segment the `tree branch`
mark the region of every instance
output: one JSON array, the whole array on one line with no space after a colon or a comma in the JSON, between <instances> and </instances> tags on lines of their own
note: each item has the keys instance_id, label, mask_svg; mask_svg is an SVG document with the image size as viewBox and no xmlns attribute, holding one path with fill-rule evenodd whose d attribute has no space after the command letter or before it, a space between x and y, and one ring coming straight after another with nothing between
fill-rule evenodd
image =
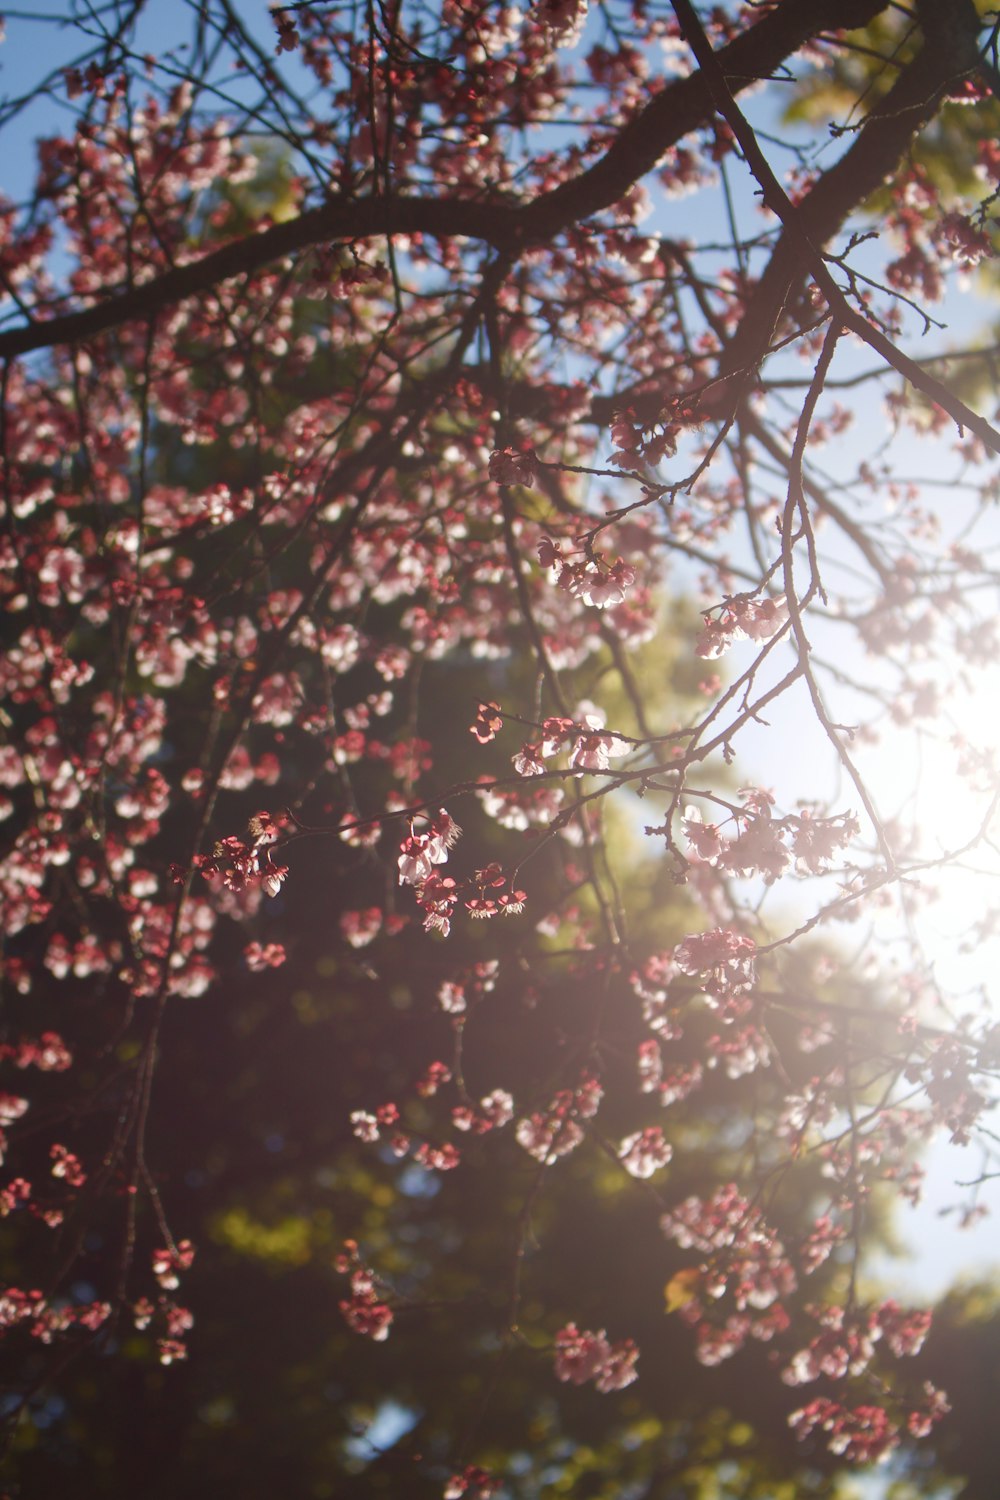
<instances>
[{"instance_id":1,"label":"tree branch","mask_svg":"<svg viewBox=\"0 0 1000 1500\"><path fill-rule=\"evenodd\" d=\"M612 205L672 147L712 116L715 106L707 79L699 72L665 86L617 135L605 155L592 167L530 203L488 202L421 196L352 200L339 197L115 294L89 308L31 322L0 334L0 359L11 359L36 350L79 343L135 319L144 319L191 296L206 292L232 278L252 273L285 256L319 245L400 234L465 237L510 253L553 238L572 225ZM819 0L808 5L786 0L720 51L717 59L730 88L736 92L768 76L819 30L862 26L883 8L882 0Z\"/></svg>"},{"instance_id":2,"label":"tree branch","mask_svg":"<svg viewBox=\"0 0 1000 1500\"><path fill-rule=\"evenodd\" d=\"M733 98L721 62L715 55L689 0L672 0L682 29L712 90L716 105L736 136L767 205L785 226L744 320L720 360L720 376L739 375L743 386L769 349L778 322L793 289L807 271L814 277L835 319L867 343L912 384L994 452L1000 453L1000 433L902 351L852 305L835 281L819 247L836 231L846 214L880 184L897 164L915 130L935 113L949 87L974 73L979 61L975 43L979 23L971 0L950 0L950 44L938 46L938 27L928 36L916 60L902 74L846 154L799 206L792 204L757 143L755 133ZM938 12L926 4L922 11Z\"/></svg>"}]
</instances>

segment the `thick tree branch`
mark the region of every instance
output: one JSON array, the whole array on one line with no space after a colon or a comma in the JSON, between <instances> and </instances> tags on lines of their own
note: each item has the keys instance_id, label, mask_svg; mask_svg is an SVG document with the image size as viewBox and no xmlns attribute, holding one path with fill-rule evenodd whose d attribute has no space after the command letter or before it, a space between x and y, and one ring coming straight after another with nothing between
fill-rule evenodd
<instances>
[{"instance_id":1,"label":"thick tree branch","mask_svg":"<svg viewBox=\"0 0 1000 1500\"><path fill-rule=\"evenodd\" d=\"M848 211L883 181L900 158L914 131L935 113L948 89L975 72L978 62L976 43L978 20L971 0L957 0L949 6L948 45L941 44L940 5L924 4L921 12L936 18L918 58L903 73L851 148L800 206L793 205L771 169L735 99L689 0L672 0L682 29L712 90L717 107L734 132L766 203L785 226L749 310L720 362L720 374L747 377L766 354L779 319L794 286L811 273L837 321L866 342L914 386L993 451L1000 453L1000 433L912 360L853 306L838 286L820 249L840 224Z\"/></svg>"},{"instance_id":2,"label":"thick tree branch","mask_svg":"<svg viewBox=\"0 0 1000 1500\"><path fill-rule=\"evenodd\" d=\"M701 69L667 86L619 132L606 154L587 171L543 196L523 212L529 238L543 240L618 201L626 190L654 168L665 152L712 117L715 107L711 87ZM867 0L784 0L754 26L720 50L716 58L733 95L771 75L811 38L827 30L859 28L871 21L885 5Z\"/></svg>"},{"instance_id":3,"label":"thick tree branch","mask_svg":"<svg viewBox=\"0 0 1000 1500\"><path fill-rule=\"evenodd\" d=\"M232 278L253 273L282 257L319 245L399 234L466 237L508 252L546 241L616 202L659 161L665 152L713 116L715 108L710 87L700 72L669 84L618 133L606 154L591 168L528 204L467 201L437 197L398 196L357 201L337 197L290 220L248 236L80 311L37 320L0 334L0 359L14 358L36 350L79 343L133 320L146 318L193 295L204 293ZM786 0L720 51L717 61L734 93L770 75L811 37L826 29L862 26L883 8L882 0Z\"/></svg>"}]
</instances>

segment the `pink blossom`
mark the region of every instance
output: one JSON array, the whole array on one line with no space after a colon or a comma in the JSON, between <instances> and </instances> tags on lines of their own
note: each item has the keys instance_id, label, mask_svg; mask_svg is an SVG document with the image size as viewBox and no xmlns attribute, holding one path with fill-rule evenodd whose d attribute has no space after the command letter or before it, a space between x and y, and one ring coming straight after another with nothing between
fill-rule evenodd
<instances>
[{"instance_id":1,"label":"pink blossom","mask_svg":"<svg viewBox=\"0 0 1000 1500\"><path fill-rule=\"evenodd\" d=\"M654 1039L647 1039L638 1045L638 1070L640 1091L644 1093L657 1092L662 1076L663 1062L659 1043Z\"/></svg>"},{"instance_id":2,"label":"pink blossom","mask_svg":"<svg viewBox=\"0 0 1000 1500\"><path fill-rule=\"evenodd\" d=\"M756 945L753 939L730 929L718 928L707 932L689 935L674 950L674 958L681 972L708 980L717 989L724 992L736 993L752 985L754 978L754 960Z\"/></svg>"},{"instance_id":3,"label":"pink blossom","mask_svg":"<svg viewBox=\"0 0 1000 1500\"><path fill-rule=\"evenodd\" d=\"M470 1500L489 1500L498 1487L498 1481L491 1477L487 1471L470 1464L465 1467L462 1471L451 1476L443 1492L443 1500L461 1500L465 1496Z\"/></svg>"},{"instance_id":4,"label":"pink blossom","mask_svg":"<svg viewBox=\"0 0 1000 1500\"><path fill-rule=\"evenodd\" d=\"M429 1064L424 1073L416 1084L416 1092L422 1097L426 1098L434 1096L440 1087L451 1080L451 1071L444 1062L434 1061Z\"/></svg>"},{"instance_id":5,"label":"pink blossom","mask_svg":"<svg viewBox=\"0 0 1000 1500\"><path fill-rule=\"evenodd\" d=\"M947 250L964 271L973 269L985 258L993 258L996 252L990 235L973 223L968 216L955 210L944 215L936 228L935 237Z\"/></svg>"},{"instance_id":6,"label":"pink blossom","mask_svg":"<svg viewBox=\"0 0 1000 1500\"><path fill-rule=\"evenodd\" d=\"M514 1102L512 1096L505 1090L497 1088L480 1100L480 1107L483 1116L493 1128L501 1128L512 1120L514 1109Z\"/></svg>"},{"instance_id":7,"label":"pink blossom","mask_svg":"<svg viewBox=\"0 0 1000 1500\"><path fill-rule=\"evenodd\" d=\"M708 1067L714 1067L721 1061L727 1076L732 1079L740 1078L768 1065L772 1057L772 1049L768 1036L753 1024L738 1026L731 1025L721 1033L713 1034L707 1041Z\"/></svg>"},{"instance_id":8,"label":"pink blossom","mask_svg":"<svg viewBox=\"0 0 1000 1500\"><path fill-rule=\"evenodd\" d=\"M621 604L635 580L635 571L619 559L611 568L590 564L573 573L570 591L585 604L602 610Z\"/></svg>"},{"instance_id":9,"label":"pink blossom","mask_svg":"<svg viewBox=\"0 0 1000 1500\"><path fill-rule=\"evenodd\" d=\"M570 764L571 768L593 771L609 769L611 758L617 758L628 753L629 747L627 743L614 734L601 732L604 719L597 715L584 715L585 730L577 740L570 754Z\"/></svg>"},{"instance_id":10,"label":"pink blossom","mask_svg":"<svg viewBox=\"0 0 1000 1500\"><path fill-rule=\"evenodd\" d=\"M274 10L271 15L277 30L278 39L275 51L279 55L285 52L294 52L300 44L301 38L293 19L279 10Z\"/></svg>"},{"instance_id":11,"label":"pink blossom","mask_svg":"<svg viewBox=\"0 0 1000 1500\"><path fill-rule=\"evenodd\" d=\"M417 894L419 903L424 911L424 930L439 932L443 937L447 937L450 930L450 918L458 899L457 883L450 877L442 877L432 872L421 884Z\"/></svg>"},{"instance_id":12,"label":"pink blossom","mask_svg":"<svg viewBox=\"0 0 1000 1500\"><path fill-rule=\"evenodd\" d=\"M513 758L514 769L519 775L527 777L544 774L545 769L542 757L543 753L541 745L537 743L525 743Z\"/></svg>"},{"instance_id":13,"label":"pink blossom","mask_svg":"<svg viewBox=\"0 0 1000 1500\"><path fill-rule=\"evenodd\" d=\"M737 1311L772 1309L795 1290L798 1283L781 1241L768 1226L759 1210L752 1208L733 1183L717 1189L707 1200L693 1195L661 1217L662 1231L683 1248L694 1248L706 1257L705 1293L716 1302L730 1291ZM751 1320L746 1323L746 1334L760 1337Z\"/></svg>"},{"instance_id":14,"label":"pink blossom","mask_svg":"<svg viewBox=\"0 0 1000 1500\"><path fill-rule=\"evenodd\" d=\"M152 1257L152 1268L157 1280L164 1289L173 1290L178 1287L180 1273L190 1267L194 1257L194 1248L188 1240L181 1240L175 1246L156 1250Z\"/></svg>"},{"instance_id":15,"label":"pink blossom","mask_svg":"<svg viewBox=\"0 0 1000 1500\"><path fill-rule=\"evenodd\" d=\"M578 40L586 20L588 9L588 0L534 0L533 8L534 14L542 26L556 39L559 46L572 46Z\"/></svg>"},{"instance_id":16,"label":"pink blossom","mask_svg":"<svg viewBox=\"0 0 1000 1500\"><path fill-rule=\"evenodd\" d=\"M596 1380L597 1391L605 1394L626 1388L638 1378L638 1373L635 1367L639 1354L639 1349L631 1339L625 1339L612 1345Z\"/></svg>"},{"instance_id":17,"label":"pink blossom","mask_svg":"<svg viewBox=\"0 0 1000 1500\"><path fill-rule=\"evenodd\" d=\"M736 874L747 875L761 874L769 885L783 872L790 862L790 854L783 841L783 828L766 817L758 817L749 821L736 839L722 844L717 861L721 868Z\"/></svg>"},{"instance_id":18,"label":"pink blossom","mask_svg":"<svg viewBox=\"0 0 1000 1500\"><path fill-rule=\"evenodd\" d=\"M133 1305L133 1321L136 1328L141 1331L149 1326L155 1311L155 1305L146 1297L140 1297Z\"/></svg>"},{"instance_id":19,"label":"pink blossom","mask_svg":"<svg viewBox=\"0 0 1000 1500\"><path fill-rule=\"evenodd\" d=\"M899 1441L898 1429L883 1408L871 1405L849 1408L827 1398L818 1398L791 1415L788 1420L797 1437L804 1439L817 1427L828 1434L827 1445L832 1453L858 1463L878 1463L886 1460Z\"/></svg>"},{"instance_id":20,"label":"pink blossom","mask_svg":"<svg viewBox=\"0 0 1000 1500\"><path fill-rule=\"evenodd\" d=\"M952 1409L944 1392L935 1388L928 1380L923 1383L924 1400L923 1405L911 1411L907 1419L907 1428L911 1435L917 1438L922 1438L928 1436L934 1425Z\"/></svg>"},{"instance_id":21,"label":"pink blossom","mask_svg":"<svg viewBox=\"0 0 1000 1500\"><path fill-rule=\"evenodd\" d=\"M362 1110L356 1110L351 1113L350 1118L354 1135L364 1143L373 1143L379 1139L379 1133L378 1123L374 1115Z\"/></svg>"},{"instance_id":22,"label":"pink blossom","mask_svg":"<svg viewBox=\"0 0 1000 1500\"><path fill-rule=\"evenodd\" d=\"M440 987L438 993L438 1001L442 1010L449 1014L462 1014L466 1009L466 1000L463 986L455 982L445 980Z\"/></svg>"},{"instance_id":23,"label":"pink blossom","mask_svg":"<svg viewBox=\"0 0 1000 1500\"><path fill-rule=\"evenodd\" d=\"M6 1093L0 1093L0 1124L5 1125L11 1124L25 1114L29 1107L29 1101L22 1097Z\"/></svg>"},{"instance_id":24,"label":"pink blossom","mask_svg":"<svg viewBox=\"0 0 1000 1500\"><path fill-rule=\"evenodd\" d=\"M560 1330L556 1337L555 1373L560 1380L579 1385L595 1378L602 1369L610 1354L610 1347L604 1329L597 1333L578 1330L575 1324L571 1323Z\"/></svg>"},{"instance_id":25,"label":"pink blossom","mask_svg":"<svg viewBox=\"0 0 1000 1500\"><path fill-rule=\"evenodd\" d=\"M730 605L733 617L742 633L749 638L759 641L769 639L778 632L788 619L789 613L786 600L782 596L776 599L768 597L757 601L743 599L733 600Z\"/></svg>"},{"instance_id":26,"label":"pink blossom","mask_svg":"<svg viewBox=\"0 0 1000 1500\"><path fill-rule=\"evenodd\" d=\"M423 1143L414 1154L414 1158L418 1164L429 1170L444 1171L452 1170L459 1165L461 1157L457 1147L450 1143L446 1143L440 1147L434 1147L427 1143Z\"/></svg>"},{"instance_id":27,"label":"pink blossom","mask_svg":"<svg viewBox=\"0 0 1000 1500\"><path fill-rule=\"evenodd\" d=\"M536 461L533 452L520 452L511 447L500 450L494 450L490 457L488 467L489 477L495 482L506 485L520 485L529 486L534 482Z\"/></svg>"},{"instance_id":28,"label":"pink blossom","mask_svg":"<svg viewBox=\"0 0 1000 1500\"><path fill-rule=\"evenodd\" d=\"M51 1172L53 1176L64 1179L70 1186L77 1187L81 1186L87 1181L87 1176L82 1168L78 1157L61 1144L53 1144L49 1151L52 1162Z\"/></svg>"},{"instance_id":29,"label":"pink blossom","mask_svg":"<svg viewBox=\"0 0 1000 1500\"><path fill-rule=\"evenodd\" d=\"M414 835L410 834L400 846L401 852L398 858L399 884L421 885L433 873L434 857L429 847L431 838L426 834Z\"/></svg>"},{"instance_id":30,"label":"pink blossom","mask_svg":"<svg viewBox=\"0 0 1000 1500\"><path fill-rule=\"evenodd\" d=\"M700 1063L696 1062L689 1067L676 1068L665 1072L658 1089L659 1103L665 1107L682 1100L702 1084L703 1078L703 1070Z\"/></svg>"},{"instance_id":31,"label":"pink blossom","mask_svg":"<svg viewBox=\"0 0 1000 1500\"><path fill-rule=\"evenodd\" d=\"M838 851L846 847L859 832L859 825L856 817L850 813L831 818L817 818L805 809L796 820L792 840L792 850L801 867L811 873L818 873L825 869Z\"/></svg>"},{"instance_id":32,"label":"pink blossom","mask_svg":"<svg viewBox=\"0 0 1000 1500\"><path fill-rule=\"evenodd\" d=\"M574 1323L568 1323L556 1336L555 1373L560 1380L578 1385L594 1380L598 1390L605 1394L625 1388L637 1378L635 1366L640 1351L630 1338L610 1345L603 1329L596 1333L588 1330L580 1331Z\"/></svg>"},{"instance_id":33,"label":"pink blossom","mask_svg":"<svg viewBox=\"0 0 1000 1500\"><path fill-rule=\"evenodd\" d=\"M573 1103L576 1113L582 1118L593 1118L597 1113L603 1098L603 1089L598 1079L593 1075L585 1072L573 1095Z\"/></svg>"},{"instance_id":34,"label":"pink blossom","mask_svg":"<svg viewBox=\"0 0 1000 1500\"><path fill-rule=\"evenodd\" d=\"M563 560L559 545L550 537L544 536L538 544L538 556L540 565L544 568L549 568L560 566Z\"/></svg>"},{"instance_id":35,"label":"pink blossom","mask_svg":"<svg viewBox=\"0 0 1000 1500\"><path fill-rule=\"evenodd\" d=\"M358 949L368 946L375 939L382 927L383 915L381 908L374 906L358 910L349 910L342 913L339 920L339 924L342 935L351 947Z\"/></svg>"},{"instance_id":36,"label":"pink blossom","mask_svg":"<svg viewBox=\"0 0 1000 1500\"><path fill-rule=\"evenodd\" d=\"M717 826L703 823L701 811L696 807L688 807L681 825L689 846L690 853L694 858L710 863L714 862L723 846Z\"/></svg>"},{"instance_id":37,"label":"pink blossom","mask_svg":"<svg viewBox=\"0 0 1000 1500\"><path fill-rule=\"evenodd\" d=\"M673 1147L664 1139L661 1127L654 1126L625 1137L620 1143L617 1154L623 1165L632 1176L641 1179L648 1178L670 1161Z\"/></svg>"},{"instance_id":38,"label":"pink blossom","mask_svg":"<svg viewBox=\"0 0 1000 1500\"><path fill-rule=\"evenodd\" d=\"M583 1131L575 1121L565 1117L544 1115L536 1112L518 1122L515 1134L518 1142L528 1154L540 1161L547 1162L568 1154L583 1140Z\"/></svg>"},{"instance_id":39,"label":"pink blossom","mask_svg":"<svg viewBox=\"0 0 1000 1500\"><path fill-rule=\"evenodd\" d=\"M264 894L270 897L276 896L280 890L282 884L288 873L288 868L285 866L270 864L265 869L261 876L260 884Z\"/></svg>"},{"instance_id":40,"label":"pink blossom","mask_svg":"<svg viewBox=\"0 0 1000 1500\"><path fill-rule=\"evenodd\" d=\"M384 1342L388 1337L390 1327L393 1321L393 1312L387 1304L380 1302L372 1291L366 1295L356 1293L350 1298L341 1300L339 1304L342 1313L349 1327L356 1332L377 1342Z\"/></svg>"},{"instance_id":41,"label":"pink blossom","mask_svg":"<svg viewBox=\"0 0 1000 1500\"><path fill-rule=\"evenodd\" d=\"M157 1344L159 1361L162 1365L167 1366L187 1358L187 1349L182 1341L175 1339L158 1339Z\"/></svg>"},{"instance_id":42,"label":"pink blossom","mask_svg":"<svg viewBox=\"0 0 1000 1500\"><path fill-rule=\"evenodd\" d=\"M482 745L494 739L497 733L502 727L503 722L499 706L493 701L478 704L476 718L469 730Z\"/></svg>"},{"instance_id":43,"label":"pink blossom","mask_svg":"<svg viewBox=\"0 0 1000 1500\"><path fill-rule=\"evenodd\" d=\"M438 864L446 862L450 849L456 844L462 833L462 829L446 810L441 809L432 821L428 847L432 861Z\"/></svg>"},{"instance_id":44,"label":"pink blossom","mask_svg":"<svg viewBox=\"0 0 1000 1500\"><path fill-rule=\"evenodd\" d=\"M573 719L563 717L551 716L544 720L542 728L543 734L541 745L541 754L545 759L558 753L570 738L574 737L577 727ZM603 728L604 718L599 718L596 728Z\"/></svg>"},{"instance_id":45,"label":"pink blossom","mask_svg":"<svg viewBox=\"0 0 1000 1500\"><path fill-rule=\"evenodd\" d=\"M711 617L706 617L701 631L695 643L695 651L698 656L707 659L717 659L725 653L739 634L738 628L732 619L722 620Z\"/></svg>"},{"instance_id":46,"label":"pink blossom","mask_svg":"<svg viewBox=\"0 0 1000 1500\"><path fill-rule=\"evenodd\" d=\"M902 1309L893 1300L888 1300L875 1312L875 1321L879 1334L884 1337L892 1353L897 1357L914 1356L920 1352L931 1326L932 1314L928 1309Z\"/></svg>"},{"instance_id":47,"label":"pink blossom","mask_svg":"<svg viewBox=\"0 0 1000 1500\"><path fill-rule=\"evenodd\" d=\"M286 960L286 953L282 944L276 943L269 943L263 946L258 942L251 942L244 950L244 959L251 972L261 972L267 969L280 967Z\"/></svg>"}]
</instances>

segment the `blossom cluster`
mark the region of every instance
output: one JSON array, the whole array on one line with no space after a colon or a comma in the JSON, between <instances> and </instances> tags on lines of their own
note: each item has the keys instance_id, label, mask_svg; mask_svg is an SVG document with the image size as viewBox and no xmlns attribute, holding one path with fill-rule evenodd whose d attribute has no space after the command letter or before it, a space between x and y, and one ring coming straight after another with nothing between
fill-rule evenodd
<instances>
[{"instance_id":1,"label":"blossom cluster","mask_svg":"<svg viewBox=\"0 0 1000 1500\"><path fill-rule=\"evenodd\" d=\"M829 868L834 858L859 835L859 823L853 812L821 818L808 809L781 817L774 815L772 796L758 788L744 788L742 806L734 810L727 821L734 827L731 837L723 833L724 824L705 823L700 807L688 805L681 824L687 844L689 859L737 876L760 876L771 885L794 863L802 874L820 874Z\"/></svg>"},{"instance_id":2,"label":"blossom cluster","mask_svg":"<svg viewBox=\"0 0 1000 1500\"><path fill-rule=\"evenodd\" d=\"M604 1394L623 1389L637 1379L636 1363L640 1352L632 1339L625 1339L610 1344L604 1331L579 1330L575 1323L568 1323L556 1335L555 1373L560 1380L578 1385L593 1381L598 1390Z\"/></svg>"},{"instance_id":3,"label":"blossom cluster","mask_svg":"<svg viewBox=\"0 0 1000 1500\"><path fill-rule=\"evenodd\" d=\"M789 1425L801 1440L818 1430L826 1434L827 1448L834 1454L857 1464L884 1463L899 1445L901 1436L899 1424L893 1420L884 1407L874 1403L866 1403L853 1407L821 1396L794 1412L789 1419ZM913 1404L906 1416L905 1426L913 1436L927 1436L933 1427L950 1409L947 1398L929 1382L925 1382L921 1399Z\"/></svg>"},{"instance_id":4,"label":"blossom cluster","mask_svg":"<svg viewBox=\"0 0 1000 1500\"><path fill-rule=\"evenodd\" d=\"M603 610L613 608L624 602L637 577L636 569L619 557L610 563L601 555L592 549L588 549L584 556L574 560L563 553L559 544L547 537L539 544L538 553L542 567L552 571L557 586L585 605Z\"/></svg>"},{"instance_id":5,"label":"blossom cluster","mask_svg":"<svg viewBox=\"0 0 1000 1500\"><path fill-rule=\"evenodd\" d=\"M611 761L628 753L629 745L620 735L607 731L605 715L592 704L581 705L578 718L550 716L541 724L541 739L524 743L513 759L514 768L521 777L530 777L545 774L545 762L563 753L567 753L569 767L574 770L591 772L608 770Z\"/></svg>"},{"instance_id":6,"label":"blossom cluster","mask_svg":"<svg viewBox=\"0 0 1000 1500\"><path fill-rule=\"evenodd\" d=\"M572 1152L584 1139L584 1131L580 1121L594 1118L599 1108L604 1093L600 1083L594 1075L585 1072L576 1088L559 1091L545 1110L536 1111L518 1121L516 1128L516 1139L525 1151L539 1161L547 1164Z\"/></svg>"},{"instance_id":7,"label":"blossom cluster","mask_svg":"<svg viewBox=\"0 0 1000 1500\"><path fill-rule=\"evenodd\" d=\"M931 1313L925 1309L902 1310L892 1299L879 1306L849 1315L843 1307L832 1305L809 1309L824 1330L810 1341L807 1347L797 1352L782 1373L783 1380L790 1385L806 1384L823 1376L835 1380L864 1373L874 1357L876 1344L883 1338L895 1358L919 1354L931 1324Z\"/></svg>"},{"instance_id":8,"label":"blossom cluster","mask_svg":"<svg viewBox=\"0 0 1000 1500\"><path fill-rule=\"evenodd\" d=\"M387 1339L394 1317L391 1307L379 1294L375 1274L361 1261L357 1242L348 1239L335 1262L337 1273L350 1276L350 1295L340 1300L339 1307L346 1323L354 1332L380 1343Z\"/></svg>"},{"instance_id":9,"label":"blossom cluster","mask_svg":"<svg viewBox=\"0 0 1000 1500\"><path fill-rule=\"evenodd\" d=\"M758 600L742 595L726 601L716 612L705 616L704 624L695 646L696 654L707 659L715 659L724 655L735 642L746 639L757 641L769 640L784 628L789 618L787 602L781 596L774 598L768 596Z\"/></svg>"}]
</instances>

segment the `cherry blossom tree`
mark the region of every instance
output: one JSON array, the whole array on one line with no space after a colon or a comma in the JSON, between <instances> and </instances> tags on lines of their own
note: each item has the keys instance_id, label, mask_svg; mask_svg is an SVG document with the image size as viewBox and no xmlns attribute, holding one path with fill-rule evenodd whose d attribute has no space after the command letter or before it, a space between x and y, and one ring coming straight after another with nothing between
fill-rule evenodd
<instances>
[{"instance_id":1,"label":"cherry blossom tree","mask_svg":"<svg viewBox=\"0 0 1000 1500\"><path fill-rule=\"evenodd\" d=\"M405 1482L448 1496L533 1493L572 1447L556 1415L532 1435L524 1401L618 1423L601 1479L621 1494L626 1452L651 1452L636 1406L664 1324L702 1393L742 1359L821 1486L842 1463L898 1462L946 1418L949 1397L920 1361L930 1314L871 1291L862 1258L893 1197L920 1197L920 1146L940 1135L967 1149L968 1222L988 1208L1000 1035L984 966L953 979L931 935L938 887L963 918L950 946L990 953L997 788L995 350L989 328L1000 112L996 17L970 0L751 0L708 8L685 0L295 4L253 17L229 0L189 0L148 15L140 0L74 3L65 16L11 14L0 128L32 167L0 203L3 690L0 714L4 1382L12 1430L44 1393L128 1359L198 1363L197 1279L241 1245L283 1266L322 1252L338 1324L369 1392L408 1370L401 1410L416 1412L415 1360L440 1344L440 1401L427 1449L405 1452ZM268 1231L235 1198L210 1213L197 1197L237 1139L209 1150L208 1096L238 1114L249 1092L274 1155L291 1150L260 1072L287 1029L319 1019L345 1052L328 1093L304 1050L282 1109L307 1087L338 1122L326 1143L334 1219L298 1184L309 1213ZM694 1430L662 1427L635 1493L670 1493ZM267 1039L237 1087L228 1065L258 1026Z\"/></svg>"}]
</instances>

